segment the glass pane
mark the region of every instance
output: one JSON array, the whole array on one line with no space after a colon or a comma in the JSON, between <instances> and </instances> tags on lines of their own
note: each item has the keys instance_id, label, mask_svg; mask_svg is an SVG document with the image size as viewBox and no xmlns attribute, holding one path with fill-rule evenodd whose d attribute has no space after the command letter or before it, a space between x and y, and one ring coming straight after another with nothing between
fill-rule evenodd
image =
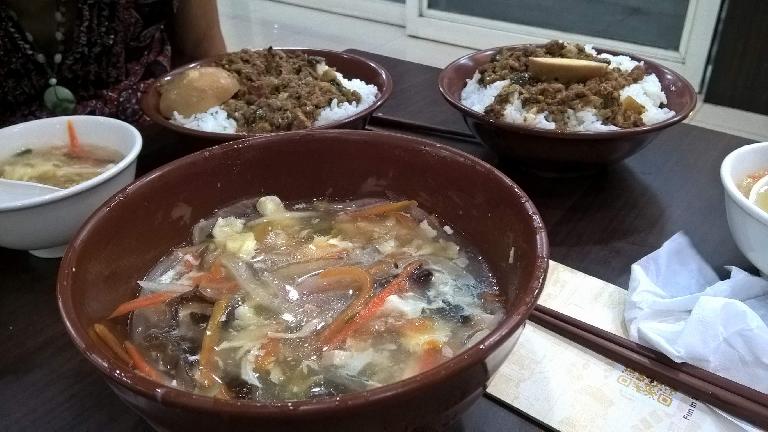
<instances>
[{"instance_id":1,"label":"glass pane","mask_svg":"<svg viewBox=\"0 0 768 432\"><path fill-rule=\"evenodd\" d=\"M666 49L678 50L689 0L471 0L428 0L428 9L455 13L554 30L599 37Z\"/></svg>"}]
</instances>

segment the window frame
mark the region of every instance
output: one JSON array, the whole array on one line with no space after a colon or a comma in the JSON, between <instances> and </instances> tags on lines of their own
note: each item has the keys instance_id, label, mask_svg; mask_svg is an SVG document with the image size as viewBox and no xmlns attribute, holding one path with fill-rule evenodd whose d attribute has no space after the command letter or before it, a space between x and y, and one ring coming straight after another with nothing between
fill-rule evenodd
<instances>
[{"instance_id":1,"label":"window frame","mask_svg":"<svg viewBox=\"0 0 768 432\"><path fill-rule=\"evenodd\" d=\"M720 12L722 0L690 0L678 50L672 50L580 34L559 31L430 9L428 7L428 0L406 0L405 16L406 33L411 36L477 49L483 49L496 46L527 43L543 43L549 40L556 39L592 44L597 47L632 53L658 62L673 69L689 80L699 92L702 87L707 67L708 57Z\"/></svg>"}]
</instances>

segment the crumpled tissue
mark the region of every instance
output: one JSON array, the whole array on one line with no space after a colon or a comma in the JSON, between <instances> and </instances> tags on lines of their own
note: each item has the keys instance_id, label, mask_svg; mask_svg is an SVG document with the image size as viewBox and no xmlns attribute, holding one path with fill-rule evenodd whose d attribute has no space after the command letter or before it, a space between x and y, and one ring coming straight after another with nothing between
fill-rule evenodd
<instances>
[{"instance_id":1,"label":"crumpled tissue","mask_svg":"<svg viewBox=\"0 0 768 432\"><path fill-rule=\"evenodd\" d=\"M736 267L726 267L730 272L730 278L722 281L697 252L686 235L679 231L657 250L632 265L625 311L625 321L630 339L658 350L678 362L686 362L768 394L768 280L750 274Z\"/></svg>"}]
</instances>

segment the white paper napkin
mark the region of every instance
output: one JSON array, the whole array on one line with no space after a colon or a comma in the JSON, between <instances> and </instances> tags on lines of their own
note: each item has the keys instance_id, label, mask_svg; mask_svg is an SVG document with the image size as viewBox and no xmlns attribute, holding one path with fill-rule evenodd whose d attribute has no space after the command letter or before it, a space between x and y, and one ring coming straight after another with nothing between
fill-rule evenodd
<instances>
[{"instance_id":1,"label":"white paper napkin","mask_svg":"<svg viewBox=\"0 0 768 432\"><path fill-rule=\"evenodd\" d=\"M689 363L768 394L768 287L768 280L750 274L736 267L727 267L731 272L729 280L720 281L713 269L698 254L686 235L681 232L674 235L657 250L632 265L627 301L625 307L625 321L630 339L663 352L675 361Z\"/></svg>"}]
</instances>

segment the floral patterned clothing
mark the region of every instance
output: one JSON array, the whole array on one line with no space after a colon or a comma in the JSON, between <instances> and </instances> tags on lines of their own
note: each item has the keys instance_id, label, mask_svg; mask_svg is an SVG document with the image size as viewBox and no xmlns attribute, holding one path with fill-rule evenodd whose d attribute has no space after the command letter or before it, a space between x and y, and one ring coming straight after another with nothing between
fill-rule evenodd
<instances>
[{"instance_id":1,"label":"floral patterned clothing","mask_svg":"<svg viewBox=\"0 0 768 432\"><path fill-rule=\"evenodd\" d=\"M139 104L140 95L154 79L168 72L170 65L170 44L165 30L166 22L173 13L173 2L169 0L77 0L64 3L76 9L72 13L74 21L67 31L61 62L56 73L57 83L73 92L77 101L74 114L110 116L133 123L141 122L143 117ZM53 116L43 103L43 94L48 87L50 75L46 66L35 59L37 51L30 43L12 10L0 0L0 107L0 127L38 118Z\"/></svg>"}]
</instances>

